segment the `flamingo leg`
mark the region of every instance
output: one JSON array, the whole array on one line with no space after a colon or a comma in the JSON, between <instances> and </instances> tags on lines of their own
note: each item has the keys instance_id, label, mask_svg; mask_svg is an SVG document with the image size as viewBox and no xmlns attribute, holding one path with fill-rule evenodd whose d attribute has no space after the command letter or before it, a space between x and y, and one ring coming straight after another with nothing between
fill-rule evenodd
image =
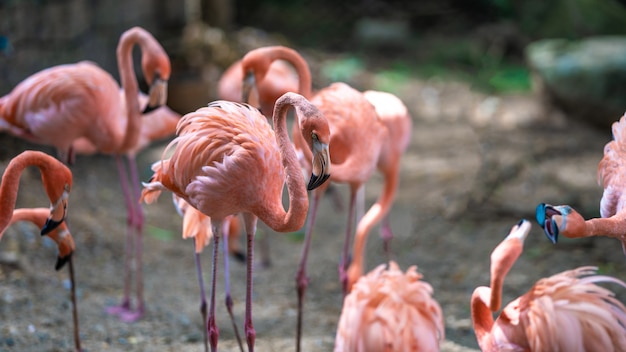
<instances>
[{"instance_id":1,"label":"flamingo leg","mask_svg":"<svg viewBox=\"0 0 626 352\"><path fill-rule=\"evenodd\" d=\"M355 218L355 206L357 195L360 191L359 189L355 190L351 189L347 223L345 240L341 259L339 265L339 276L344 296L347 294L347 287L348 283L347 270L350 261L349 258L349 251ZM361 189L364 187L358 187Z\"/></svg>"},{"instance_id":2,"label":"flamingo leg","mask_svg":"<svg viewBox=\"0 0 626 352\"><path fill-rule=\"evenodd\" d=\"M75 351L80 352L82 351L81 347L80 338L78 316L76 298L75 276L74 275L73 259L71 256L69 259L69 273L71 285L71 292L72 310L74 329L74 333Z\"/></svg>"},{"instance_id":3,"label":"flamingo leg","mask_svg":"<svg viewBox=\"0 0 626 352\"><path fill-rule=\"evenodd\" d=\"M247 269L246 292L246 300L245 319L244 326L248 348L248 352L254 352L254 347L256 335L252 320L252 302L253 280L254 252L254 238L256 231L257 221L257 217L251 214L246 213L244 216L244 220L247 238L247 259L246 263Z\"/></svg>"},{"instance_id":4,"label":"flamingo leg","mask_svg":"<svg viewBox=\"0 0 626 352\"><path fill-rule=\"evenodd\" d=\"M200 310L202 317L205 352L208 352L207 322L207 307L206 296L203 277L200 257L200 253L195 251L195 242L192 242L194 249L194 254L197 276L198 281L200 289Z\"/></svg>"},{"instance_id":5,"label":"flamingo leg","mask_svg":"<svg viewBox=\"0 0 626 352\"><path fill-rule=\"evenodd\" d=\"M213 243L212 268L211 291L211 295L209 304L209 314L207 324L207 328L211 350L213 352L217 352L217 346L219 335L219 330L216 324L215 317L215 303L216 281L216 276L219 248L219 240L221 229L221 221L212 220L213 234Z\"/></svg>"},{"instance_id":6,"label":"flamingo leg","mask_svg":"<svg viewBox=\"0 0 626 352\"><path fill-rule=\"evenodd\" d=\"M380 235L383 241L384 252L388 263L391 259L391 241L393 238L393 231L392 233L389 217L387 214L383 219L381 225L380 231Z\"/></svg>"},{"instance_id":7,"label":"flamingo leg","mask_svg":"<svg viewBox=\"0 0 626 352\"><path fill-rule=\"evenodd\" d=\"M223 236L224 274L225 284L225 302L227 310L231 319L232 324L237 341L241 352L244 352L243 346L234 315L232 310L233 304L232 298L230 290L230 272L229 263L228 242L230 221L224 221L222 226Z\"/></svg>"},{"instance_id":8,"label":"flamingo leg","mask_svg":"<svg viewBox=\"0 0 626 352\"><path fill-rule=\"evenodd\" d=\"M301 338L303 314L303 303L304 297L309 281L306 271L306 267L312 234L321 192L315 190L311 203L309 216L306 223L305 236L301 254L301 258L296 276L296 283L298 303L298 311L296 339L296 351L299 352L301 347Z\"/></svg>"},{"instance_id":9,"label":"flamingo leg","mask_svg":"<svg viewBox=\"0 0 626 352\"><path fill-rule=\"evenodd\" d=\"M130 198L130 202L132 214L132 221L130 226L134 232L135 244L134 265L135 271L137 308L134 313L125 316L125 321L134 321L141 318L144 314L145 310L145 304L143 292L143 264L142 266L144 216L143 208L139 200L141 196L141 191L142 187L139 180L138 170L135 158L129 155L127 158L129 164L132 198Z\"/></svg>"},{"instance_id":10,"label":"flamingo leg","mask_svg":"<svg viewBox=\"0 0 626 352\"><path fill-rule=\"evenodd\" d=\"M107 314L120 315L131 310L130 296L131 282L132 277L131 270L133 257L134 237L131 229L132 207L131 191L128 182L126 169L120 155L116 155L115 157L120 183L124 196L125 204L127 208L127 231L125 245L124 274L124 294L121 305L109 307L106 310Z\"/></svg>"}]
</instances>

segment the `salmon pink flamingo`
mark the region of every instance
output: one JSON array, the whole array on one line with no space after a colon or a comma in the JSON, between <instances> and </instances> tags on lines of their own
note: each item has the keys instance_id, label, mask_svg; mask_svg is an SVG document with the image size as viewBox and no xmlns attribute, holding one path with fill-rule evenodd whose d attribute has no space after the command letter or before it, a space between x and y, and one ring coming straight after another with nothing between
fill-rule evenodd
<instances>
[{"instance_id":1,"label":"salmon pink flamingo","mask_svg":"<svg viewBox=\"0 0 626 352\"><path fill-rule=\"evenodd\" d=\"M244 84L244 98L256 88L256 82L262 82L272 62L276 60L284 60L292 64L298 74L299 81L298 92L306 97L312 97L311 101L327 118L330 126L331 134L330 152L333 172L330 181L349 184L350 189L350 198L346 231L343 253L339 265L339 274L343 289L346 294L348 278L346 274L349 247L355 219L355 204L357 195L376 169L386 140L390 137L385 125L377 114L374 107L363 94L343 83L334 83L313 95L311 75L308 65L297 51L283 46L272 46L255 49L246 54L242 60L242 68L245 73ZM302 309L304 296L308 283L306 266L312 233L320 197L328 187L328 183L314 192L306 229L300 264L296 276L296 283L298 299L298 318L296 345L299 352L302 326ZM310 150L306 147L297 131L300 127L294 122L294 143L303 156L303 160L310 160L312 156ZM385 189L395 189L390 184L393 180L385 179ZM381 212L382 216L386 215L388 208Z\"/></svg>"},{"instance_id":2,"label":"salmon pink flamingo","mask_svg":"<svg viewBox=\"0 0 626 352\"><path fill-rule=\"evenodd\" d=\"M150 33L139 27L134 27L121 34L117 49L117 58L124 99L120 99L120 88L112 76L91 62L57 66L38 72L16 86L11 93L0 99L0 115L3 128L18 136L40 144L49 144L55 146L59 152L61 160L70 163L74 160L73 142L84 136L95 149L102 153L115 155L122 188L128 213L128 231L126 243L124 297L120 307L111 307L106 311L119 315L122 320L133 321L140 318L144 312L143 286L141 258L141 240L144 220L143 211L139 203L140 187L133 150L138 145L141 132L141 111L139 107L139 92L137 80L133 70L132 49L138 44L142 52L142 67L145 78L150 85L149 102L144 113L164 104L167 97L167 83L171 69L169 58L162 47ZM133 260L135 264L137 308L133 310L130 303L131 269ZM122 159L125 154L128 161L128 171ZM124 104L126 108L126 114L120 113Z\"/></svg>"},{"instance_id":3,"label":"salmon pink flamingo","mask_svg":"<svg viewBox=\"0 0 626 352\"><path fill-rule=\"evenodd\" d=\"M56 243L58 248L58 258L55 266L55 270L60 270L65 264L69 262L69 274L71 286L72 316L73 316L74 333L75 351L81 351L78 317L76 298L76 290L73 263L72 255L75 249L75 242L64 220L61 224L46 235ZM44 228L50 210L47 208L23 208L14 210L9 225L22 221L30 222L39 228ZM2 236L2 232L0 230L0 240Z\"/></svg>"},{"instance_id":4,"label":"salmon pink flamingo","mask_svg":"<svg viewBox=\"0 0 626 352\"><path fill-rule=\"evenodd\" d=\"M200 309L204 326L207 322L207 303L201 264L200 255L204 247L208 245L213 236L211 229L211 218L191 206L183 199L175 194L173 194L173 202L178 212L183 218L183 222L182 237L185 239L190 238L194 238L194 247L195 251L194 256L197 274L200 290L200 296L201 300ZM224 252L225 290L226 294L225 301L226 305L240 349L243 352L243 347L234 316L232 310L233 303L230 291L229 260L229 253L241 260L245 260L245 255L240 251L237 239L241 229L238 217L230 215L225 218L222 224L222 232L224 239ZM203 328L205 351L208 351L208 338L206 329ZM159 165L157 161L154 170L158 170Z\"/></svg>"},{"instance_id":5,"label":"salmon pink flamingo","mask_svg":"<svg viewBox=\"0 0 626 352\"><path fill-rule=\"evenodd\" d=\"M336 335L334 352L348 351L361 352L396 351L439 351L439 343L444 340L445 333L442 310L438 302L432 298L433 289L431 285L421 280L422 276L417 270L416 266L411 266L404 274L395 262L391 261L387 269L383 263L358 280L349 294L345 297Z\"/></svg>"},{"instance_id":6,"label":"salmon pink flamingo","mask_svg":"<svg viewBox=\"0 0 626 352\"><path fill-rule=\"evenodd\" d=\"M613 292L595 284L600 283L614 283L626 288L626 283L609 276L595 275L597 268L588 266L566 271L538 281L527 293L508 304L501 312L499 317L494 321L493 313L499 311L501 304L503 280L523 250L523 243L531 228L531 222L523 220L512 228L509 234L491 253L491 276L490 287L481 286L475 289L471 298L471 311L474 328L479 346L483 352L511 351L626 351L626 307L615 296Z\"/></svg>"},{"instance_id":7,"label":"salmon pink flamingo","mask_svg":"<svg viewBox=\"0 0 626 352\"><path fill-rule=\"evenodd\" d=\"M286 232L298 230L304 224L308 207L308 200L302 175L295 152L289 139L286 123L287 110L294 107L303 138L314 153L312 171L308 189L313 189L323 184L329 176L330 169L328 144L330 139L330 130L325 117L303 97L294 93L287 93L277 100L273 116L274 132L265 118L257 109L245 104L223 101L217 101L184 116L179 123L176 137L164 151L175 148L170 158L157 163L155 173L142 192L142 199L149 203L154 201L163 190L170 190L206 215L211 217L214 243L210 306L207 327L212 352L216 350L219 333L215 321L215 288L217 256L223 221L227 216L242 213L247 236L247 274L245 321L244 326L249 352L254 350L255 331L252 322L252 298L253 242L258 218L275 231ZM286 182L289 196L289 210L285 211L282 201L283 186Z\"/></svg>"},{"instance_id":8,"label":"salmon pink flamingo","mask_svg":"<svg viewBox=\"0 0 626 352\"><path fill-rule=\"evenodd\" d=\"M536 218L547 236L553 243L557 242L559 234L569 238L578 238L596 236L605 236L617 238L621 241L623 251L626 256L626 176L626 127L626 113L620 120L612 125L613 140L607 143L604 148L604 156L598 166L598 181L602 183L604 189L600 205L600 212L601 218L594 218L587 220L569 205L563 205L555 206L543 203L539 204L536 209Z\"/></svg>"}]
</instances>

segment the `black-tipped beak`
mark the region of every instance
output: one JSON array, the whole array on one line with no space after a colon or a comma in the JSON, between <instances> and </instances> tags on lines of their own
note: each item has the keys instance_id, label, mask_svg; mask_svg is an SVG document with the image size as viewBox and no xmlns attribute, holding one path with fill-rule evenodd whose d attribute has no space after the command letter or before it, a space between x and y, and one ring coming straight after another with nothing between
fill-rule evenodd
<instances>
[{"instance_id":1,"label":"black-tipped beak","mask_svg":"<svg viewBox=\"0 0 626 352\"><path fill-rule=\"evenodd\" d=\"M70 253L70 254L64 257L58 257L57 261L55 265L55 270L58 271L71 259L72 253Z\"/></svg>"},{"instance_id":2,"label":"black-tipped beak","mask_svg":"<svg viewBox=\"0 0 626 352\"><path fill-rule=\"evenodd\" d=\"M49 233L58 227L64 220L58 221L56 221L50 218L49 217L41 230L41 236L47 235Z\"/></svg>"},{"instance_id":3,"label":"black-tipped beak","mask_svg":"<svg viewBox=\"0 0 626 352\"><path fill-rule=\"evenodd\" d=\"M558 237L559 231L558 227L554 221L552 220L552 216L557 215L563 215L552 206L544 203L540 203L536 209L536 219L539 224L542 228L548 239L555 245L558 241Z\"/></svg>"},{"instance_id":4,"label":"black-tipped beak","mask_svg":"<svg viewBox=\"0 0 626 352\"><path fill-rule=\"evenodd\" d=\"M313 190L318 187L322 185L330 176L330 174L323 174L319 175L311 174L311 175L307 188L308 191Z\"/></svg>"},{"instance_id":5,"label":"black-tipped beak","mask_svg":"<svg viewBox=\"0 0 626 352\"><path fill-rule=\"evenodd\" d=\"M241 251L236 251L232 253L233 257L238 261L242 263L245 263L246 261L246 255Z\"/></svg>"},{"instance_id":6,"label":"black-tipped beak","mask_svg":"<svg viewBox=\"0 0 626 352\"><path fill-rule=\"evenodd\" d=\"M144 114L148 113L165 105L167 101L168 91L168 81L160 78L161 77L157 74L153 82L150 87L148 96L149 96L148 104L144 109L142 113Z\"/></svg>"},{"instance_id":7,"label":"black-tipped beak","mask_svg":"<svg viewBox=\"0 0 626 352\"><path fill-rule=\"evenodd\" d=\"M161 106L151 106L149 103L144 109L142 112L142 114L146 114L158 109Z\"/></svg>"}]
</instances>

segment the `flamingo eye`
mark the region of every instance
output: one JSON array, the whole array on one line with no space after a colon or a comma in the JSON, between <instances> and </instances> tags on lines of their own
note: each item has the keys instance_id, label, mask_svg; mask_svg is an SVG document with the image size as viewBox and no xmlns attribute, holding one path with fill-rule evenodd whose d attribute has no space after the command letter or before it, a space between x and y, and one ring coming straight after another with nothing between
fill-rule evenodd
<instances>
[{"instance_id":1,"label":"flamingo eye","mask_svg":"<svg viewBox=\"0 0 626 352\"><path fill-rule=\"evenodd\" d=\"M319 140L318 135L314 132L312 132L311 136L313 141L317 141Z\"/></svg>"}]
</instances>

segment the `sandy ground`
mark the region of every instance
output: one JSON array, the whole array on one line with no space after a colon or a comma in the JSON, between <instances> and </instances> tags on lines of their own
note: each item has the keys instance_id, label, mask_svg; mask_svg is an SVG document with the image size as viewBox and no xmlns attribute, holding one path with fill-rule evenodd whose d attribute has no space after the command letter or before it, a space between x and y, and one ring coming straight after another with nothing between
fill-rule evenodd
<instances>
[{"instance_id":1,"label":"sandy ground","mask_svg":"<svg viewBox=\"0 0 626 352\"><path fill-rule=\"evenodd\" d=\"M414 120L412 142L403 160L400 190L390 216L396 237L392 245L394 257L403 269L415 263L433 287L445 315L446 340L442 345L443 351L473 351L477 346L470 319L469 297L476 286L488 284L489 253L520 218L534 219L534 209L538 202L573 205L587 216L597 216L601 190L596 181L596 170L605 143L611 138L610 131L597 130L544 111L532 96L484 96L461 84L413 81L400 88L399 94L412 112ZM125 211L113 158L105 156L79 157L72 169L75 176L68 223L77 242L75 257L81 338L85 351L202 351L202 335L198 292L191 241L180 239L181 222L167 193L156 204L145 206L146 219L144 267L147 314L139 323L124 323L102 312L121 300L125 228ZM28 224L14 225L1 241L0 259L0 351L67 351L73 348L67 271L54 272L55 248ZM301 239L296 235L270 233L261 225L260 236L268 236L273 260L270 269L257 266L254 282L254 317L258 351L294 351L296 300L294 285L295 267L301 251ZM311 280L305 306L304 351L331 351L341 308L341 294L336 270L345 226L345 210L335 210L329 198L322 200L309 263ZM625 279L623 254L617 240L602 238L575 241L563 239L555 246L549 243L536 224L526 243L526 249L506 280L504 303L525 292L537 279L583 265L598 265L602 272ZM17 207L48 206L36 169L28 169L22 177ZM218 292L218 323L221 332L219 348L223 351L237 351L223 300L223 281L220 269ZM239 327L243 325L245 266L232 261L232 287ZM0 170L23 149L41 148L1 134ZM377 228L371 233L367 257L368 270L385 261ZM159 158L163 143L152 146L139 155L142 181L150 178L149 164ZM366 199L370 205L380 192L381 180L377 175L367 185ZM203 256L205 279L209 281L210 255L208 249ZM342 185L338 189L347 203L347 189Z\"/></svg>"}]
</instances>

